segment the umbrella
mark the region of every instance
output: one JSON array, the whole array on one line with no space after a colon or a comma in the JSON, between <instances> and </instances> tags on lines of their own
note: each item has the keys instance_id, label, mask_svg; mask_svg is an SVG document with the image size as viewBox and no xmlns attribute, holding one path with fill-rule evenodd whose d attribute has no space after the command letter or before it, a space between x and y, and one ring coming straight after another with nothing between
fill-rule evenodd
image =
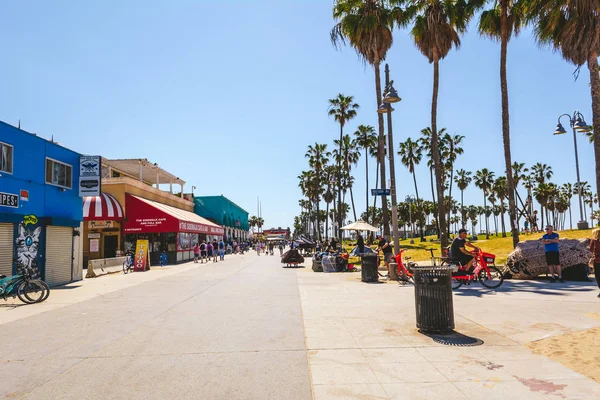
<instances>
[{"instance_id":1,"label":"umbrella","mask_svg":"<svg viewBox=\"0 0 600 400\"><path fill-rule=\"evenodd\" d=\"M344 230L368 231L377 232L379 228L376 228L362 220L359 220L355 222L345 226L340 229Z\"/></svg>"}]
</instances>

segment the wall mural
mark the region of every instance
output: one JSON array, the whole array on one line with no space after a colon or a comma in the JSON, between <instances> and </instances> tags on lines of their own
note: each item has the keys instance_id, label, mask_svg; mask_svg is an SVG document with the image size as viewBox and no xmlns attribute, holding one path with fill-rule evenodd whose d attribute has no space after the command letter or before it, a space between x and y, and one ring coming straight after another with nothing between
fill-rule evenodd
<instances>
[{"instance_id":1,"label":"wall mural","mask_svg":"<svg viewBox=\"0 0 600 400\"><path fill-rule=\"evenodd\" d=\"M24 217L24 220L18 225L18 234L15 241L17 258L17 273L22 273L22 269L24 268L32 269L32 275L35 277L39 276L39 268L37 264L37 260L42 228L42 226L36 226L38 223L38 218L34 215L29 215Z\"/></svg>"}]
</instances>

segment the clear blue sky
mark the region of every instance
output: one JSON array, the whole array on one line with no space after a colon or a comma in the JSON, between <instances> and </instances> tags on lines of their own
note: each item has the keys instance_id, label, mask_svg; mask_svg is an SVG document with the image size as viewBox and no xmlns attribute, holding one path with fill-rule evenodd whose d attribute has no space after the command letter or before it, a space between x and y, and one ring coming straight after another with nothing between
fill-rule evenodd
<instances>
[{"instance_id":1,"label":"clear blue sky","mask_svg":"<svg viewBox=\"0 0 600 400\"><path fill-rule=\"evenodd\" d=\"M22 128L54 140L79 152L113 158L147 158L198 188L195 193L205 195L223 194L255 215L257 197L261 198L266 227L291 226L301 195L296 177L307 167L304 155L307 145L316 141L332 143L339 128L327 115L327 100L341 93L354 96L361 108L357 118L346 126L349 134L360 124L377 125L373 69L364 66L350 47L337 52L330 43L331 1L303 0L173 0L109 0L93 2L24 0L0 3L0 45L3 55L0 65L0 120L16 125L20 118ZM575 68L547 49L539 49L528 30L509 44L508 70L513 158L529 165L539 161L553 165L555 183L575 182L572 136L552 136L558 114L580 110L591 124L591 106L588 69L584 67L576 83L572 76ZM498 44L479 37L474 26L462 39L462 46L441 63L438 126L465 136L465 153L455 167L474 170L486 167L500 175L504 169L501 135ZM403 101L395 106L394 131L396 144L407 137L416 138L422 128L430 125L432 68L414 46L407 31L397 31L388 58L395 85ZM582 136L579 145L582 180L593 181L593 148ZM414 191L411 177L396 159L399 199ZM364 159L356 170L355 200L358 210L364 210ZM417 176L421 193L429 193L427 169L421 165ZM472 186L465 193L466 203L482 203L482 193Z\"/></svg>"}]
</instances>

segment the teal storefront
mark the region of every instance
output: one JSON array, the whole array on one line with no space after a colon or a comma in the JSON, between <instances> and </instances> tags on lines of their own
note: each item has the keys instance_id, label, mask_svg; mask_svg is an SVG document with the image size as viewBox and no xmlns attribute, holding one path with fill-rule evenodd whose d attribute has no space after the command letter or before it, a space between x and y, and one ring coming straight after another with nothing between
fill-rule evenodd
<instances>
[{"instance_id":1,"label":"teal storefront","mask_svg":"<svg viewBox=\"0 0 600 400\"><path fill-rule=\"evenodd\" d=\"M221 226L225 229L225 238L228 240L246 240L249 236L248 212L224 196L198 196L193 198L195 203L194 212L199 215Z\"/></svg>"}]
</instances>

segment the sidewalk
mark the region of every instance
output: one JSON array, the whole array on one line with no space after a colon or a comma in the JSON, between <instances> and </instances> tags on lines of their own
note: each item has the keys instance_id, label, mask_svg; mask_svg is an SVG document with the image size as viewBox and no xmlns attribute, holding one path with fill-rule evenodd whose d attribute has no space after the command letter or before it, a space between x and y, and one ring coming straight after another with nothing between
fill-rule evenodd
<instances>
[{"instance_id":1,"label":"sidewalk","mask_svg":"<svg viewBox=\"0 0 600 400\"><path fill-rule=\"evenodd\" d=\"M360 282L360 273L328 274L315 272L307 268L297 272L305 326L305 333L315 399L503 399L591 399L600 397L600 384L548 358L533 354L525 345L533 341L600 326L600 304L592 284L551 286L540 282L506 282L498 292L486 290L476 284L457 291L454 296L456 331L482 340L485 344L474 347L455 347L441 345L415 330L414 289L412 285L402 286L395 282L368 284ZM597 345L590 350L599 352Z\"/></svg>"}]
</instances>

